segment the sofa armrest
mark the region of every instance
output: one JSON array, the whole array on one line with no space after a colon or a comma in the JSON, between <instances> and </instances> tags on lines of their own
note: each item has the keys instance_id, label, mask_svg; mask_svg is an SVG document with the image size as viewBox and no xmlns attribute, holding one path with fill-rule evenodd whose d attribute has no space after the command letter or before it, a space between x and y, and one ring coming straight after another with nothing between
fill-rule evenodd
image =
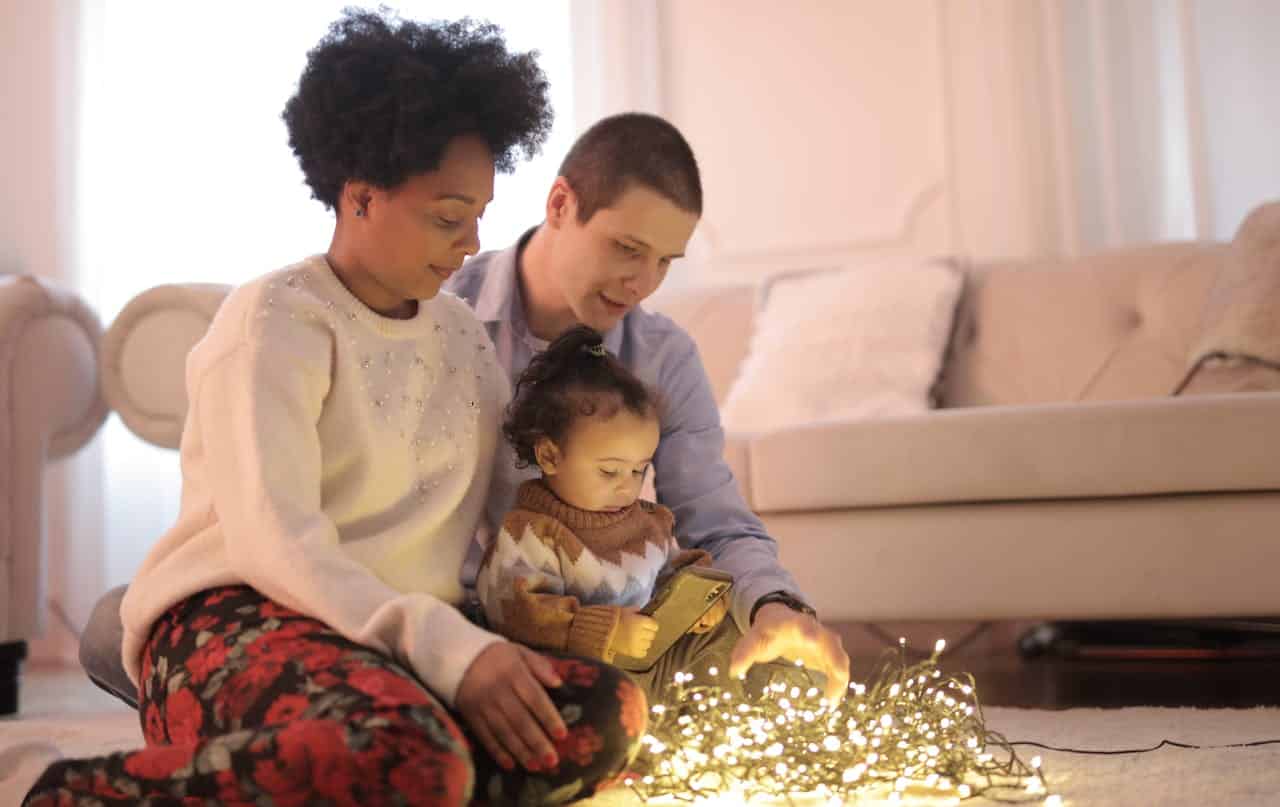
<instances>
[{"instance_id":1,"label":"sofa armrest","mask_svg":"<svg viewBox=\"0 0 1280 807\"><path fill-rule=\"evenodd\" d=\"M203 336L231 287L226 285L189 283L157 286L134 297L118 315L104 336L101 359L104 397L128 427L141 438L162 448L178 448L187 410L185 367L187 354Z\"/></svg>"},{"instance_id":2,"label":"sofa armrest","mask_svg":"<svg viewBox=\"0 0 1280 807\"><path fill-rule=\"evenodd\" d=\"M99 392L96 355L103 330L97 317L76 294L28 276L0 276L0 642L33 637L41 629L44 575L44 471L49 461L72 454L95 435L105 418L108 410Z\"/></svg>"},{"instance_id":3,"label":"sofa armrest","mask_svg":"<svg viewBox=\"0 0 1280 807\"><path fill-rule=\"evenodd\" d=\"M1238 491L1280 491L1280 393L1260 393L1093 403L987 407L935 411L916 416L807 426L752 436L748 441L745 486L757 512L809 511L853 508L992 501L1100 498Z\"/></svg>"}]
</instances>

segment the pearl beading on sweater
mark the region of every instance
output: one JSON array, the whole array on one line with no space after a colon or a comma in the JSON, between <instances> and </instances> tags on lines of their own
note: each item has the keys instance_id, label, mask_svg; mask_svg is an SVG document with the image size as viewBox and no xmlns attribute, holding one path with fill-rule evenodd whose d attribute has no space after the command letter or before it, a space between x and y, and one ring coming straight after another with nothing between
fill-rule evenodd
<instances>
[{"instance_id":1,"label":"pearl beading on sweater","mask_svg":"<svg viewBox=\"0 0 1280 807\"><path fill-rule=\"evenodd\" d=\"M417 433L410 437L409 432L413 425L404 415L415 410L419 413L425 412L426 403L423 397L401 393L399 438L407 439L420 475L414 487L420 498L425 498L442 483L440 478L428 479L422 467L428 455L424 449L433 450L445 439L452 450L452 457L444 468L448 474L457 469L457 458L463 455L463 439L474 438L481 407L479 387L484 378L483 372L477 372L466 378L465 387L453 382L449 387L453 394L443 407L445 419L440 425L440 434L423 435L426 425L419 418ZM364 355L359 362L362 369L369 371L362 386L370 395L372 407L381 413L384 425L391 425L394 417L390 404L394 395L389 391L376 389L375 372L380 367L387 377L393 375L396 365L405 364L413 371L421 371L423 388L432 388L441 377L440 372L452 379L458 376L458 367L440 358L432 369L422 354L415 351L411 356L396 351L386 350L379 365L371 355ZM344 310L333 300L324 298L324 307L332 316L325 322L335 334L339 332L338 316L357 323L367 312L350 309ZM437 321L431 329L437 336L436 349L441 358L447 354L449 336L453 333L462 338L472 337L472 332L462 325L451 329ZM474 341L479 370L485 372L493 371L493 356L484 341ZM291 291L303 291L307 286L308 274L298 269L285 277L284 286ZM454 408L466 409L461 438L449 427ZM273 279L267 285L266 307L258 316L268 316L275 308L274 293L279 287ZM304 314L312 322L319 317L309 309ZM487 338L478 324L474 337ZM351 345L359 345L359 339L353 334L349 341ZM290 310L290 319L297 319L297 312Z\"/></svg>"}]
</instances>

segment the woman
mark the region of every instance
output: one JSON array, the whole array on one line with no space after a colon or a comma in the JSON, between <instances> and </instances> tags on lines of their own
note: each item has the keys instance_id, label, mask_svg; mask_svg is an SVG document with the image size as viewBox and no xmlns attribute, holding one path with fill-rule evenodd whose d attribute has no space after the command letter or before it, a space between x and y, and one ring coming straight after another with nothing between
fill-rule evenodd
<instances>
[{"instance_id":1,"label":"woman","mask_svg":"<svg viewBox=\"0 0 1280 807\"><path fill-rule=\"evenodd\" d=\"M496 802L552 803L584 795L626 766L646 722L644 697L621 673L596 661L540 655L472 625L460 612L459 565L482 510L508 387L484 330L461 300L437 293L442 282L478 249L477 222L492 195L495 169L511 170L516 152L536 153L550 128L545 79L530 54L509 54L497 28L464 22L424 25L366 12L348 12L310 54L296 94L284 109L291 145L315 197L337 213L329 250L234 289L187 361L188 414L181 446L183 497L178 521L149 554L124 603L124 662L140 692L144 750L54 764L31 789L27 805L96 803L357 804L462 804L476 796Z\"/></svg>"}]
</instances>

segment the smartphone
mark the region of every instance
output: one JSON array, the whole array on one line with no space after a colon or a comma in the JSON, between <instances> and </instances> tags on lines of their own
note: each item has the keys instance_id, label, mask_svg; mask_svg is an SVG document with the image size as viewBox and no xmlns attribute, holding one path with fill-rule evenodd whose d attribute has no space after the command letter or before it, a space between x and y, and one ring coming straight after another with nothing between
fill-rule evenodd
<instances>
[{"instance_id":1,"label":"smartphone","mask_svg":"<svg viewBox=\"0 0 1280 807\"><path fill-rule=\"evenodd\" d=\"M719 599L727 595L732 585L733 578L729 573L708 567L690 565L682 568L673 574L639 612L657 620L659 626L653 642L645 656L637 658L620 654L615 655L613 664L627 671L642 672L649 670L666 651L704 616Z\"/></svg>"}]
</instances>

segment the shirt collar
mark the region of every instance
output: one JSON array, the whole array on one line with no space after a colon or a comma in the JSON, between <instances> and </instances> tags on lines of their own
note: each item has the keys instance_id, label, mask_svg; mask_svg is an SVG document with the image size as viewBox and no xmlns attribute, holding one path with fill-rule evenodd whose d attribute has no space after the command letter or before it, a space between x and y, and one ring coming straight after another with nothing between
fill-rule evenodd
<instances>
[{"instance_id":1,"label":"shirt collar","mask_svg":"<svg viewBox=\"0 0 1280 807\"><path fill-rule=\"evenodd\" d=\"M517 270L519 255L537 228L529 228L512 246L493 254L484 273L474 307L475 314L483 322L505 322L514 324L517 319L522 326L526 317L522 305L517 305L521 298Z\"/></svg>"},{"instance_id":2,"label":"shirt collar","mask_svg":"<svg viewBox=\"0 0 1280 807\"><path fill-rule=\"evenodd\" d=\"M519 333L534 339L528 329L517 268L520 255L538 227L534 227L526 231L512 246L493 254L485 271L474 307L475 314L483 322L504 322ZM622 322L632 315L630 311L624 319L603 335L606 349L617 357L622 343Z\"/></svg>"}]
</instances>

